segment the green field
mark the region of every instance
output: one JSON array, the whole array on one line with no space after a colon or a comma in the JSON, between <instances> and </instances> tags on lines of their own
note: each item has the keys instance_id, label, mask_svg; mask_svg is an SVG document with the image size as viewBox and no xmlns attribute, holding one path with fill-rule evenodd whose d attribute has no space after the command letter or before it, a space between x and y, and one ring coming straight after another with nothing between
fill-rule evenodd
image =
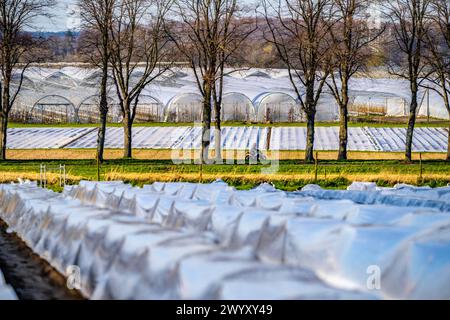
<instances>
[{"instance_id":1,"label":"green field","mask_svg":"<svg viewBox=\"0 0 450 320\"><path fill-rule=\"evenodd\" d=\"M350 161L346 162L328 161L320 161L317 172L317 182L315 178L315 166L294 161L282 161L274 174L264 174L261 170L268 167L261 165L205 165L201 167L197 165L176 165L169 161L131 160L109 160L100 169L100 180L122 180L135 185L141 185L161 181L174 182L178 181L199 182L210 182L220 178L232 185L242 189L248 189L265 182L270 182L280 189L292 191L300 188L307 184L316 182L323 187L337 189L344 189L354 181L371 181L376 182L381 186L392 186L398 183L406 183L420 185L428 185L433 187L444 186L450 183L450 163L442 161L423 161L421 166L418 161L408 165L400 161ZM59 183L59 173L57 169L61 163L66 165L68 179L68 183L76 183L81 180L97 180L97 166L94 160L67 160L65 161L47 161L43 162L48 166L48 174L49 184L56 188ZM0 182L5 183L15 181L19 178L38 180L41 161L6 161L0 163Z\"/></svg>"},{"instance_id":2,"label":"green field","mask_svg":"<svg viewBox=\"0 0 450 320\"><path fill-rule=\"evenodd\" d=\"M327 188L344 189L354 181L372 181L381 186L392 186L398 183L406 183L415 185L444 186L450 183L450 163L438 159L445 159L445 154L423 154L422 168L417 160L412 164L403 164L403 153L380 153L352 152L348 154L352 160L345 162L338 162L331 160L322 160L317 170L317 179L314 165L304 164L300 161L287 159L302 159L304 155L300 152L282 152L280 159L286 159L282 161L276 173L270 175L260 172L265 167L261 165L213 165L201 167L197 165L175 165L169 160L151 160L155 159L171 159L171 152L166 150L134 150L134 155L138 160L121 160L122 150L106 150L106 158L110 159L100 169L100 180L122 180L136 186L161 181L210 182L220 178L228 183L241 189L248 189L265 182L270 182L280 189L293 191L313 182ZM50 153L46 150L9 150L8 156L12 161L0 162L0 183L15 181L19 178L39 180L39 165L44 163L51 167L58 167L61 163L66 165L69 183L76 183L81 180L98 180L96 161L88 159L95 159L95 150L54 150ZM356 119L349 123L349 127L406 127L406 119L393 118L389 119L368 117ZM281 123L271 124L227 122L222 126L305 127L306 123ZM12 123L9 128L38 127L96 127L98 124L24 124ZM449 127L448 121L420 118L417 122L417 127ZM192 123L139 123L134 126L160 127L175 126L192 126ZM59 172L50 170L48 174L49 183L54 189L59 189ZM337 155L333 152L321 152L320 159L335 159ZM339 123L316 123L317 126L337 126ZM121 127L121 124L108 124L109 127Z\"/></svg>"}]
</instances>

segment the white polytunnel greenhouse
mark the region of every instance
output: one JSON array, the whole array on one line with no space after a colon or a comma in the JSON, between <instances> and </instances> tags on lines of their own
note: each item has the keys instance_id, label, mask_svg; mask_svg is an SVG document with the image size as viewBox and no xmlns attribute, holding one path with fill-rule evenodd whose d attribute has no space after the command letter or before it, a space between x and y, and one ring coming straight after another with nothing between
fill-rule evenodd
<instances>
[{"instance_id":1,"label":"white polytunnel greenhouse","mask_svg":"<svg viewBox=\"0 0 450 320\"><path fill-rule=\"evenodd\" d=\"M184 78L189 77L187 76L189 75L184 72L180 71L175 71L169 70L164 74L154 80L154 84L160 87L176 88L180 88L184 86L179 82L182 82Z\"/></svg>"},{"instance_id":2,"label":"white polytunnel greenhouse","mask_svg":"<svg viewBox=\"0 0 450 320\"><path fill-rule=\"evenodd\" d=\"M221 121L238 121L247 122L254 121L256 116L255 109L252 102L249 97L241 93L232 92L230 93L224 94L222 103L221 116ZM215 113L213 109L213 120Z\"/></svg>"},{"instance_id":3,"label":"white polytunnel greenhouse","mask_svg":"<svg viewBox=\"0 0 450 320\"><path fill-rule=\"evenodd\" d=\"M271 79L271 77L268 73L261 71L258 70L258 71L253 72L247 75L245 78L258 77L262 78Z\"/></svg>"},{"instance_id":4,"label":"white polytunnel greenhouse","mask_svg":"<svg viewBox=\"0 0 450 320\"><path fill-rule=\"evenodd\" d=\"M13 86L17 86L21 83L22 84L22 88L35 89L36 89L36 85L33 80L26 76L22 76L21 73L14 73L12 76L12 82Z\"/></svg>"},{"instance_id":5,"label":"white polytunnel greenhouse","mask_svg":"<svg viewBox=\"0 0 450 320\"><path fill-rule=\"evenodd\" d=\"M315 119L316 121L327 122L335 121L339 120L340 110L339 112L339 107L334 97L331 93L323 92L316 106L316 114Z\"/></svg>"},{"instance_id":6,"label":"white polytunnel greenhouse","mask_svg":"<svg viewBox=\"0 0 450 320\"><path fill-rule=\"evenodd\" d=\"M77 86L77 84L76 80L64 73L59 71L57 71L47 76L43 81L49 84L58 86L72 88Z\"/></svg>"},{"instance_id":7,"label":"white polytunnel greenhouse","mask_svg":"<svg viewBox=\"0 0 450 320\"><path fill-rule=\"evenodd\" d=\"M203 99L201 95L193 93L183 93L171 99L168 104L166 110L165 121L170 122L192 122L201 121L202 117Z\"/></svg>"},{"instance_id":8,"label":"white polytunnel greenhouse","mask_svg":"<svg viewBox=\"0 0 450 320\"><path fill-rule=\"evenodd\" d=\"M11 111L11 122L54 123L66 122L71 123L97 123L99 119L97 99L102 72L97 69L81 67L67 67L57 68L32 66L26 70L23 79L20 71L13 73L12 90L16 89L22 78L22 88ZM226 78L222 109L222 121L273 123L288 122L305 122L306 118L285 70L267 70L252 69L234 73ZM184 68L176 68L166 72L143 90L138 103L135 123L152 122L198 122L202 120L203 98L198 92L196 79L192 71ZM408 83L398 79L374 79L357 78L351 84L349 111L351 116L364 116L369 115L393 117L404 117L409 109L410 95ZM438 93L421 89L419 96L418 116L428 116L438 119L448 119L448 111ZM323 91L318 103L316 117L316 121L329 122L339 120L339 108L334 98L329 91ZM111 73L108 84L111 110L108 122L119 123L122 118ZM132 82L137 81L142 74L141 69L133 73Z\"/></svg>"},{"instance_id":9,"label":"white polytunnel greenhouse","mask_svg":"<svg viewBox=\"0 0 450 320\"><path fill-rule=\"evenodd\" d=\"M407 114L407 110L408 106L405 100L401 97L391 94L383 93L385 94L379 93L375 94L366 92L367 93L357 92L359 93L351 93L351 97L349 105L349 113L352 115L360 115L399 116L403 116Z\"/></svg>"},{"instance_id":10,"label":"white polytunnel greenhouse","mask_svg":"<svg viewBox=\"0 0 450 320\"><path fill-rule=\"evenodd\" d=\"M155 122L160 122L164 120L164 108L165 110L164 104L157 99L149 95L140 95L136 109L136 113L135 120L136 123Z\"/></svg>"},{"instance_id":11,"label":"white polytunnel greenhouse","mask_svg":"<svg viewBox=\"0 0 450 320\"><path fill-rule=\"evenodd\" d=\"M300 106L295 99L291 96L285 93L263 93L258 96L254 99L253 103L257 109L257 113L256 120L259 122L301 122L304 118L302 114Z\"/></svg>"},{"instance_id":12,"label":"white polytunnel greenhouse","mask_svg":"<svg viewBox=\"0 0 450 320\"><path fill-rule=\"evenodd\" d=\"M100 98L98 95L94 95L87 98L81 102L77 109L77 123L85 124L100 123L100 115L99 111L100 105ZM107 122L112 123L117 123L121 122L123 118L121 112L120 107L117 102L116 102L109 98L108 104L109 103L108 107Z\"/></svg>"},{"instance_id":13,"label":"white polytunnel greenhouse","mask_svg":"<svg viewBox=\"0 0 450 320\"><path fill-rule=\"evenodd\" d=\"M85 78L80 82L80 86L87 87L98 87L98 86L101 81L103 75L101 71L99 70L93 72Z\"/></svg>"},{"instance_id":14,"label":"white polytunnel greenhouse","mask_svg":"<svg viewBox=\"0 0 450 320\"><path fill-rule=\"evenodd\" d=\"M27 115L27 122L34 123L43 123L47 124L52 123L72 123L76 122L76 109L72 102L66 98L62 96L58 95L47 95L38 100L33 106Z\"/></svg>"},{"instance_id":15,"label":"white polytunnel greenhouse","mask_svg":"<svg viewBox=\"0 0 450 320\"><path fill-rule=\"evenodd\" d=\"M23 87L20 95L16 97L16 99L11 109L10 113L10 117L9 121L23 123L27 122L27 117L30 110L30 106L34 105L34 101L29 93L32 93L30 89ZM13 90L17 90L14 87Z\"/></svg>"},{"instance_id":16,"label":"white polytunnel greenhouse","mask_svg":"<svg viewBox=\"0 0 450 320\"><path fill-rule=\"evenodd\" d=\"M164 104L157 99L148 95L140 95L136 109L135 123L154 122L158 122L163 121L164 115ZM92 95L81 102L77 110L77 123L99 123L100 119L99 111L100 101L100 97L97 95ZM108 123L119 123L122 121L123 117L120 107L119 102L115 99L110 98L108 102L109 104L109 108L107 120Z\"/></svg>"}]
</instances>

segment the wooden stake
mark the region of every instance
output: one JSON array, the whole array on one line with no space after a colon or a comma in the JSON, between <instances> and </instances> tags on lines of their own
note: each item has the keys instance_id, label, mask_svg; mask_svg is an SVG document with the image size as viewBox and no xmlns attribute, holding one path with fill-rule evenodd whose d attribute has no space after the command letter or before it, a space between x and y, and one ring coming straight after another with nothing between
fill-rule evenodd
<instances>
[{"instance_id":1,"label":"wooden stake","mask_svg":"<svg viewBox=\"0 0 450 320\"><path fill-rule=\"evenodd\" d=\"M99 155L97 151L96 161L97 159L97 181L100 182L100 166Z\"/></svg>"},{"instance_id":2,"label":"wooden stake","mask_svg":"<svg viewBox=\"0 0 450 320\"><path fill-rule=\"evenodd\" d=\"M318 156L318 152L316 152L315 161L315 182L317 185L318 179L318 169L319 165L318 161L319 163Z\"/></svg>"},{"instance_id":3,"label":"wooden stake","mask_svg":"<svg viewBox=\"0 0 450 320\"><path fill-rule=\"evenodd\" d=\"M423 167L422 158L422 154L420 151L419 156L420 169L420 173L419 180L421 184L423 181Z\"/></svg>"}]
</instances>

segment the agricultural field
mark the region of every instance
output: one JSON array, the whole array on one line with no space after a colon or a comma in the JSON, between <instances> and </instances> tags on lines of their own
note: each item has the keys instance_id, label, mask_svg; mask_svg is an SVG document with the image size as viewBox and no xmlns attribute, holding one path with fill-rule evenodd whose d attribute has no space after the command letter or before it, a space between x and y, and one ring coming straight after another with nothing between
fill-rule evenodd
<instances>
[{"instance_id":1,"label":"agricultural field","mask_svg":"<svg viewBox=\"0 0 450 320\"><path fill-rule=\"evenodd\" d=\"M5 300L146 300L142 311L114 304L106 309L119 317L133 318L132 312L181 319L242 318L285 318L282 313L302 315L308 307L301 300L450 300L450 99L449 38L450 0L398 0L394 1L346 0L225 0L203 1L179 0L4 0L0 7L0 304ZM355 309L342 303L325 309L312 303L314 315L328 310L335 318L341 305L346 317ZM47 316L52 307L17 308L12 303L12 314L28 311ZM69 311L74 318L93 314L80 305L57 315L64 320ZM415 310L409 306L401 312Z\"/></svg>"},{"instance_id":2,"label":"agricultural field","mask_svg":"<svg viewBox=\"0 0 450 320\"><path fill-rule=\"evenodd\" d=\"M317 299L395 299L450 298L447 282L428 279L448 279L448 243L450 166L446 160L449 124L438 100L432 95L427 106L421 105L413 142L413 163L404 163L407 97L405 83L399 80L358 78L352 91L351 120L349 124L348 161L336 161L339 137L338 110L330 94L325 93L319 104L315 136L316 164L303 163L306 144L305 119L282 71L272 70L250 70L225 78L227 91L224 97L222 132L223 164L197 164L201 145L200 111L202 104L190 72L183 69L165 75L156 87L146 88L137 110L137 120L133 128L133 159L123 159L123 128L117 106L112 99L106 134L104 164L97 163L98 103L96 92L98 74L95 70L74 67L59 69L31 68L9 125L7 140L7 161L0 161L0 299ZM382 287L370 288L366 280L371 265L382 272ZM74 271L79 274L75 290L68 285ZM427 270L428 277L419 272L403 274L405 270ZM215 135L211 133L211 146L215 145ZM209 156L216 155L212 146Z\"/></svg>"},{"instance_id":3,"label":"agricultural field","mask_svg":"<svg viewBox=\"0 0 450 320\"><path fill-rule=\"evenodd\" d=\"M254 149L270 151L293 151L306 150L306 127L277 127L273 128L248 126L250 127L222 127L222 150L249 150ZM30 128L13 128L9 130L7 146L9 150L49 149L91 149L96 148L97 140L97 129L87 127L69 128L34 127ZM180 127L135 127L133 131L133 148L138 149L171 150L191 150L200 149L201 127L182 126ZM389 152L402 152L405 148L406 128L381 127L350 127L348 151ZM448 137L448 132L447 128L419 127L415 132L413 147L413 152L420 152L443 153L447 151ZM315 146L316 151L338 151L339 127L319 127L316 129ZM105 149L118 149L123 148L123 130L118 127L109 127L106 133ZM211 145L214 146L215 134L211 132Z\"/></svg>"}]
</instances>

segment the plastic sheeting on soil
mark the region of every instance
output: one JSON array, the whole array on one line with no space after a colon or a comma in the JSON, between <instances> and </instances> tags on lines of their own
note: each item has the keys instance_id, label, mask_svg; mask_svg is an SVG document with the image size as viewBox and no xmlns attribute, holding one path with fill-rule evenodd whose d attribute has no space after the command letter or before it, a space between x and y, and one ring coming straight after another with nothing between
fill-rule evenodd
<instances>
[{"instance_id":1,"label":"plastic sheeting on soil","mask_svg":"<svg viewBox=\"0 0 450 320\"><path fill-rule=\"evenodd\" d=\"M201 137L201 128L197 127L136 127L133 131L133 147L140 149L200 149ZM249 150L254 149L256 145L262 150L267 150L267 129L252 127L226 127L222 129L222 144L224 149L243 150ZM105 145L106 148L123 148L123 128L108 128L107 131ZM68 145L67 148L72 148L76 149L83 148L96 148L97 142L96 131L95 131ZM215 140L213 131L211 134L212 144Z\"/></svg>"},{"instance_id":2,"label":"plastic sheeting on soil","mask_svg":"<svg viewBox=\"0 0 450 320\"><path fill-rule=\"evenodd\" d=\"M62 148L90 133L97 132L95 128L33 128L21 129L8 129L7 142L7 147L11 149L51 149Z\"/></svg>"},{"instance_id":3,"label":"plastic sheeting on soil","mask_svg":"<svg viewBox=\"0 0 450 320\"><path fill-rule=\"evenodd\" d=\"M66 187L62 194L38 188L35 184L0 185L0 217L37 253L46 259L63 274L68 266L78 265L81 270L82 293L93 299L392 299L450 299L450 187L434 189L400 185L393 188L378 188L372 184L356 183L347 191L326 191L317 186L306 186L303 191L291 193L281 192L266 184L249 191L239 191L220 181L208 185L184 183L157 183L138 188L119 182L100 183L81 182L79 186ZM379 288L370 280L371 270L380 270Z\"/></svg>"},{"instance_id":4,"label":"plastic sheeting on soil","mask_svg":"<svg viewBox=\"0 0 450 320\"><path fill-rule=\"evenodd\" d=\"M151 149L171 149L184 137L190 133L192 129L189 127L137 127L133 129L133 138L132 143L134 148ZM117 127L109 128L106 130L105 147L108 148L123 148L124 143L123 132L123 128ZM96 148L97 144L97 130L88 134L68 145L67 148L79 149L92 148Z\"/></svg>"},{"instance_id":5,"label":"plastic sheeting on soil","mask_svg":"<svg viewBox=\"0 0 450 320\"><path fill-rule=\"evenodd\" d=\"M400 152L405 150L406 128L382 128L357 127L353 128L349 128L348 149L352 151L371 151L394 152ZM446 129L440 128L416 128L414 133L413 144L413 150L416 152L446 152L448 141L448 133ZM306 128L298 127L280 127L272 129L270 145L271 150L306 150ZM317 127L315 135L315 150L339 150L339 127Z\"/></svg>"},{"instance_id":6,"label":"plastic sheeting on soil","mask_svg":"<svg viewBox=\"0 0 450 320\"><path fill-rule=\"evenodd\" d=\"M5 283L5 279L0 269L0 300L17 300L17 297L14 291L11 286L10 286Z\"/></svg>"},{"instance_id":7,"label":"plastic sheeting on soil","mask_svg":"<svg viewBox=\"0 0 450 320\"><path fill-rule=\"evenodd\" d=\"M249 127L226 127L222 129L222 145L223 149L242 150L251 150L256 149L263 150L267 150L267 128ZM201 135L202 129L199 127L194 127L190 133L173 146L173 149L201 149ZM213 146L215 142L214 130L211 131L211 145Z\"/></svg>"},{"instance_id":8,"label":"plastic sheeting on soil","mask_svg":"<svg viewBox=\"0 0 450 320\"><path fill-rule=\"evenodd\" d=\"M416 128L414 132L413 143L413 150L421 152L421 151L428 152L441 152L447 146L448 140L448 131L444 129L432 128ZM405 150L405 144L407 128L367 128L368 133L375 141L383 151L391 152L401 151Z\"/></svg>"},{"instance_id":9,"label":"plastic sheeting on soil","mask_svg":"<svg viewBox=\"0 0 450 320\"><path fill-rule=\"evenodd\" d=\"M271 129L258 127L222 127L222 147L226 150L252 150L256 148L260 150L306 150L306 128L300 127L276 127ZM70 148L77 149L96 148L97 142L97 128L15 128L9 129L7 145L9 149ZM133 147L139 149L200 149L201 128L197 127L134 127L133 132ZM356 127L349 129L348 148L352 151L400 152L405 149L406 128L380 128ZM414 133L413 148L414 152L447 152L447 130L442 128L417 128ZM338 150L339 128L335 127L316 127L315 149L329 151ZM105 148L123 148L123 129L119 127L107 127ZM211 136L213 146L215 139L213 129Z\"/></svg>"}]
</instances>

